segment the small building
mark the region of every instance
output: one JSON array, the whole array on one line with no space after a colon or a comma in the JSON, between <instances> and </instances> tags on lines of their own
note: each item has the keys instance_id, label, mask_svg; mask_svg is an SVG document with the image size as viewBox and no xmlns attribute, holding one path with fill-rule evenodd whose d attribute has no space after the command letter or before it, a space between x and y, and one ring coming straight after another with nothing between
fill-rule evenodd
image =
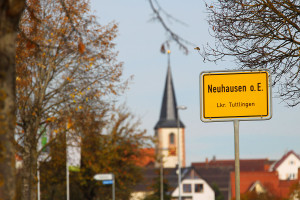
<instances>
[{"instance_id":1,"label":"small building","mask_svg":"<svg viewBox=\"0 0 300 200\"><path fill-rule=\"evenodd\" d=\"M251 171L253 172L240 172L240 192L241 194L245 194L249 192L254 192L258 194L262 193L266 193L271 194L276 197L282 199L290 199L291 197L292 188L295 184L299 184L300 179L296 180L287 180L283 181L278 179L278 175L276 171L270 172L262 172L256 171L258 172ZM235 196L235 172L231 172L230 175L231 188L231 192L233 199Z\"/></svg>"},{"instance_id":2,"label":"small building","mask_svg":"<svg viewBox=\"0 0 300 200\"><path fill-rule=\"evenodd\" d=\"M218 188L223 196L224 200L231 200L232 195L232 186L230 183L230 173L235 171L235 160L232 159L228 160L218 160L214 157L212 160L208 160L207 158L205 162L193 162L191 166L195 168L202 178L206 180L210 185ZM240 159L240 172L264 172L269 170L270 166L273 162L267 159Z\"/></svg>"},{"instance_id":3,"label":"small building","mask_svg":"<svg viewBox=\"0 0 300 200\"><path fill-rule=\"evenodd\" d=\"M143 175L143 180L139 181L141 182L135 186L134 191L131 196L131 200L142 200L148 195L152 194L154 191L154 185L158 183L155 183L160 180L160 176L162 175L164 180L169 188L168 194L170 195L172 200L177 200L179 195L178 178L177 168L163 168L163 174L159 173L161 172L159 168L144 168ZM181 194L182 200L196 200L200 199L211 200L215 200L215 195L214 191L210 185L200 176L194 168L189 167L187 168L182 168L181 172L182 176L180 187L181 187Z\"/></svg>"},{"instance_id":4,"label":"small building","mask_svg":"<svg viewBox=\"0 0 300 200\"><path fill-rule=\"evenodd\" d=\"M199 167L194 167L194 168L200 176L202 178L213 188L219 190L220 194L215 194L218 195L223 196L223 200L229 200L231 199L230 180L230 172L234 170L234 168L230 166L225 166L221 167L219 166L209 167L197 166Z\"/></svg>"},{"instance_id":5,"label":"small building","mask_svg":"<svg viewBox=\"0 0 300 200\"><path fill-rule=\"evenodd\" d=\"M181 188L181 196L183 200L198 200L202 199L209 200L213 200L215 199L215 195L214 191L210 185L202 178L194 168L185 168L183 172L183 178L180 186ZM172 200L177 200L179 195L179 189L177 186L172 193Z\"/></svg>"},{"instance_id":6,"label":"small building","mask_svg":"<svg viewBox=\"0 0 300 200\"><path fill-rule=\"evenodd\" d=\"M297 179L298 175L298 170L300 167L300 156L298 155L293 151L290 151L283 155L281 159L276 162L270 167L270 171L276 171L278 174L279 180L293 180Z\"/></svg>"}]
</instances>

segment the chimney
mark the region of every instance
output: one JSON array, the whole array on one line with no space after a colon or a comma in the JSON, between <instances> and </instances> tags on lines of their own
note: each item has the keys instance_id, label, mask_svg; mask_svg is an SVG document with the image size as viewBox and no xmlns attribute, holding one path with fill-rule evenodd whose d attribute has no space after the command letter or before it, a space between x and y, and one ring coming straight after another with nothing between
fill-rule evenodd
<instances>
[{"instance_id":1,"label":"chimney","mask_svg":"<svg viewBox=\"0 0 300 200\"><path fill-rule=\"evenodd\" d=\"M206 156L205 163L208 164L208 158Z\"/></svg>"},{"instance_id":2,"label":"chimney","mask_svg":"<svg viewBox=\"0 0 300 200\"><path fill-rule=\"evenodd\" d=\"M216 156L214 154L212 160L215 161L216 161Z\"/></svg>"}]
</instances>

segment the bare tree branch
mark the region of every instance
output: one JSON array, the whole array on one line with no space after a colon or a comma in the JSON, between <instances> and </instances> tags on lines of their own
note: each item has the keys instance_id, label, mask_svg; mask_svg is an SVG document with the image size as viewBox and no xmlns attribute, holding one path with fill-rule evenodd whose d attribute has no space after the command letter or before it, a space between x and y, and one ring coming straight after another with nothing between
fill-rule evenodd
<instances>
[{"instance_id":1,"label":"bare tree branch","mask_svg":"<svg viewBox=\"0 0 300 200\"><path fill-rule=\"evenodd\" d=\"M175 18L171 15L167 13L160 7L159 3L155 0L148 0L149 3L154 15L153 20L155 20L159 22L167 33L168 37L169 37L162 45L162 49L165 49L165 44L168 48L170 42L173 41L174 41L185 54L187 54L189 53L187 45L195 45L180 36L172 30L166 22L165 18L170 19L171 19L176 22L179 23L183 24L184 23ZM165 17L162 16L165 15ZM162 52L164 51L162 50L161 50Z\"/></svg>"},{"instance_id":2,"label":"bare tree branch","mask_svg":"<svg viewBox=\"0 0 300 200\"><path fill-rule=\"evenodd\" d=\"M233 57L241 68L248 68L252 69L265 68L269 69L274 76L273 85L280 84L280 96L291 106L298 105L300 100L298 95L299 91L300 43L300 29L299 25L300 17L300 2L296 0L287 0L283 1L275 0L235 0L231 1L223 0L219 0L206 6L209 14L208 22L212 31L212 35L216 41L214 45L207 44L201 53L204 59L211 61L218 61L228 56Z\"/></svg>"}]
</instances>

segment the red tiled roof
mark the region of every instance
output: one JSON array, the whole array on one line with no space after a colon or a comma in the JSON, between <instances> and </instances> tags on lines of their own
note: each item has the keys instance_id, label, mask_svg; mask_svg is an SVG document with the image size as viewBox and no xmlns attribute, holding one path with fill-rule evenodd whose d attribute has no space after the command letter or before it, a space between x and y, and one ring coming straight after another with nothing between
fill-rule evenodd
<instances>
[{"instance_id":1,"label":"red tiled roof","mask_svg":"<svg viewBox=\"0 0 300 200\"><path fill-rule=\"evenodd\" d=\"M241 172L240 175L240 193L242 194L247 192L251 186L252 185L257 181L259 181L263 186L265 188L271 193L274 194L279 197L287 198L289 195L290 191L290 187L298 181L279 181L278 176L276 172ZM232 197L235 197L235 173L231 171L230 177L231 187L231 191Z\"/></svg>"},{"instance_id":2,"label":"red tiled roof","mask_svg":"<svg viewBox=\"0 0 300 200\"><path fill-rule=\"evenodd\" d=\"M240 170L243 171L268 171L270 164L269 166L270 161L267 159L240 159ZM192 166L197 167L232 167L234 170L235 162L234 160L212 160L208 162L192 163Z\"/></svg>"},{"instance_id":3,"label":"red tiled roof","mask_svg":"<svg viewBox=\"0 0 300 200\"><path fill-rule=\"evenodd\" d=\"M136 164L141 167L144 167L150 164L155 162L155 149L153 148L143 148L145 149L140 149L141 156L140 157L136 159Z\"/></svg>"},{"instance_id":4,"label":"red tiled roof","mask_svg":"<svg viewBox=\"0 0 300 200\"><path fill-rule=\"evenodd\" d=\"M292 154L293 154L300 160L299 154L298 156L294 151L290 150L292 151L290 151L284 155L281 159L277 161L273 167L273 171L275 171L282 163L282 161L283 163L285 159Z\"/></svg>"},{"instance_id":5,"label":"red tiled roof","mask_svg":"<svg viewBox=\"0 0 300 200\"><path fill-rule=\"evenodd\" d=\"M16 161L22 161L22 160L21 156L20 156L16 154L15 153L15 157Z\"/></svg>"}]
</instances>

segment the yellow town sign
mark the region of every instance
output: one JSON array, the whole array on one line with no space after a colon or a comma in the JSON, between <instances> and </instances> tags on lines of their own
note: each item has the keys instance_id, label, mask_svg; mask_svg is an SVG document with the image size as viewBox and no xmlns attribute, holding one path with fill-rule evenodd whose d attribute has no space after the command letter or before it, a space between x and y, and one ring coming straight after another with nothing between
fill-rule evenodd
<instances>
[{"instance_id":1,"label":"yellow town sign","mask_svg":"<svg viewBox=\"0 0 300 200\"><path fill-rule=\"evenodd\" d=\"M256 120L271 119L271 95L270 76L267 70L261 71L223 71L217 72L213 71L209 72L202 72L200 75L200 104L201 120L205 122L216 121L248 120Z\"/></svg>"}]
</instances>

